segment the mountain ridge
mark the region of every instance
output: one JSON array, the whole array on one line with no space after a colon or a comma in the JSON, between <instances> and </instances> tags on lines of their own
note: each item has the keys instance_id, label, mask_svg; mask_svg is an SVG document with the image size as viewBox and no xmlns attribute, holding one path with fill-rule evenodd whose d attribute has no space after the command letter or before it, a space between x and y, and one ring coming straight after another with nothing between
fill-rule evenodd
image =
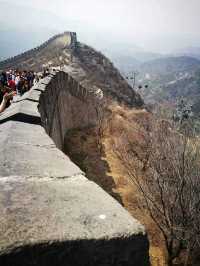
<instances>
[{"instance_id":1,"label":"mountain ridge","mask_svg":"<svg viewBox=\"0 0 200 266\"><path fill-rule=\"evenodd\" d=\"M56 35L41 45L31 50L25 52L19 55L1 62L0 63L0 70L14 69L31 70L38 72L43 71L44 68L57 68L62 69L67 72L78 81L82 85L89 88L94 87L94 86L100 88L105 94L115 98L119 101L121 101L129 105L138 106L143 106L143 102L139 94L137 94L120 74L111 61L101 53L97 51L89 46L77 41L76 33L70 32L65 32L65 33Z\"/></svg>"}]
</instances>

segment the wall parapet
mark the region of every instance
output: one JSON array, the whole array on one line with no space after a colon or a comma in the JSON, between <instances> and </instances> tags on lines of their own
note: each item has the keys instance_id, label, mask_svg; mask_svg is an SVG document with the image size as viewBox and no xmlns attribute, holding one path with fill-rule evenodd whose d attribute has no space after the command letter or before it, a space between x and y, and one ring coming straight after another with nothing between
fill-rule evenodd
<instances>
[{"instance_id":1,"label":"wall parapet","mask_svg":"<svg viewBox=\"0 0 200 266\"><path fill-rule=\"evenodd\" d=\"M0 265L9 266L23 266L27 265L48 266L62 266L66 264L70 266L101 266L129 266L133 265L142 266L149 265L148 249L149 245L144 227L136 220L115 200L96 184L88 180L84 173L61 151L62 147L63 137L67 130L81 124L92 123L95 119L95 114L93 113L94 103L92 94L88 96L88 92L66 73L59 72L44 79L27 93L17 102L12 104L0 117L0 150L0 209L1 213L0 220ZM81 113L87 106L88 112L84 117ZM45 129L40 125L44 125Z\"/></svg>"}]
</instances>

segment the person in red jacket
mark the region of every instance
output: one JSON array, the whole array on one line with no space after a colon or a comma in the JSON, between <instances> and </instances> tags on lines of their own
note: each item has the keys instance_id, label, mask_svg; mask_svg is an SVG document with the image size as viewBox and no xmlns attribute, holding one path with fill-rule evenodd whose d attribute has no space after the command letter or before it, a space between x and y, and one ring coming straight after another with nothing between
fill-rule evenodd
<instances>
[{"instance_id":1,"label":"person in red jacket","mask_svg":"<svg viewBox=\"0 0 200 266\"><path fill-rule=\"evenodd\" d=\"M13 79L9 79L8 82L8 86L13 90L17 89L16 88L16 85L14 80Z\"/></svg>"}]
</instances>

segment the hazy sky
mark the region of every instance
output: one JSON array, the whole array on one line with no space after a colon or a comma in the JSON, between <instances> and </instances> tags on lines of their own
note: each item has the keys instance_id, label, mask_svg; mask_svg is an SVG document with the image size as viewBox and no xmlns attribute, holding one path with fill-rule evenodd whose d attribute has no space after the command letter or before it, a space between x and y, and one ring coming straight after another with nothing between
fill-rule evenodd
<instances>
[{"instance_id":1,"label":"hazy sky","mask_svg":"<svg viewBox=\"0 0 200 266\"><path fill-rule=\"evenodd\" d=\"M99 38L114 41L124 42L140 46L151 51L163 51L168 52L179 47L192 46L199 46L200 42L199 26L200 24L200 0L95 0L14 0L0 0L0 4L3 2L9 4L24 6L39 10L41 13L45 11L52 14L52 20L50 20L48 16L47 21L43 20L42 16L36 21L34 27L40 27L45 23L60 30L67 29L77 31L83 39L93 42ZM20 14L22 27L26 26L27 21L23 21L23 14ZM56 15L61 22L58 26L53 15ZM63 29L62 27L63 20Z\"/></svg>"}]
</instances>

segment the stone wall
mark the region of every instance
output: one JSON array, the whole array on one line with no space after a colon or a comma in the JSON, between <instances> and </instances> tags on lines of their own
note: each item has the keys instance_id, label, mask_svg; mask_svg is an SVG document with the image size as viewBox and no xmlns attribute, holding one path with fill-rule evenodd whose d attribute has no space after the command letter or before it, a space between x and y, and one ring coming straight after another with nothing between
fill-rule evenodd
<instances>
[{"instance_id":1,"label":"stone wall","mask_svg":"<svg viewBox=\"0 0 200 266\"><path fill-rule=\"evenodd\" d=\"M95 95L92 90L90 92L82 86L65 72L58 72L53 79L49 77L46 82L47 87L40 97L39 111L41 112L42 123L46 130L48 134L54 141L59 149L62 149L64 144L64 138L68 130L96 125L97 117L96 107L98 103L99 105L98 99Z\"/></svg>"},{"instance_id":2,"label":"stone wall","mask_svg":"<svg viewBox=\"0 0 200 266\"><path fill-rule=\"evenodd\" d=\"M17 102L12 104L0 117L0 213L0 265L9 266L61 266L65 265L72 266L145 266L149 265L149 258L148 253L149 245L147 236L144 227L137 221L115 200L97 185L86 178L84 173L61 151L65 134L69 129L87 126L96 122L95 105L97 100L94 92L86 90L66 73L59 72L44 79Z\"/></svg>"}]
</instances>

